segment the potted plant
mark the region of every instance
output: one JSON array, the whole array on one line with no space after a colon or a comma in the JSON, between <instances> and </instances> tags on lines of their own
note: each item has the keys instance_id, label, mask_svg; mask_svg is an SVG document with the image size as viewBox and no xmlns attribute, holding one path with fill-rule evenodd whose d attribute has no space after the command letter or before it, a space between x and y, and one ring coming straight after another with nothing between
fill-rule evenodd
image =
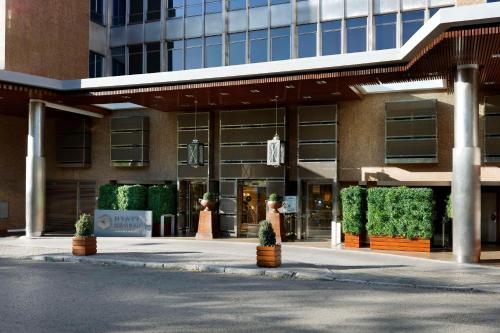
<instances>
[{"instance_id":1,"label":"potted plant","mask_svg":"<svg viewBox=\"0 0 500 333\"><path fill-rule=\"evenodd\" d=\"M214 196L211 192L207 192L203 194L203 198L198 200L200 204L201 205L205 208L204 211L211 211L214 207Z\"/></svg>"},{"instance_id":2,"label":"potted plant","mask_svg":"<svg viewBox=\"0 0 500 333\"><path fill-rule=\"evenodd\" d=\"M271 222L265 220L260 222L259 229L259 241L260 243L257 247L257 266L262 267L274 268L281 266L281 245L276 243L276 236L272 226Z\"/></svg>"},{"instance_id":3,"label":"potted plant","mask_svg":"<svg viewBox=\"0 0 500 333\"><path fill-rule=\"evenodd\" d=\"M283 207L282 206L282 202L281 197L276 194L277 193L273 193L268 197L267 204L267 205L270 210L270 212L277 213L279 208Z\"/></svg>"},{"instance_id":4,"label":"potted plant","mask_svg":"<svg viewBox=\"0 0 500 333\"><path fill-rule=\"evenodd\" d=\"M342 227L344 234L344 247L349 248L359 248L361 245L362 234L364 233L365 225L365 218L364 218L366 207L365 200L367 191L359 186L350 186L341 190L342 210L343 221L342 222Z\"/></svg>"},{"instance_id":5,"label":"potted plant","mask_svg":"<svg viewBox=\"0 0 500 333\"><path fill-rule=\"evenodd\" d=\"M75 225L76 231L75 235L72 240L72 251L73 255L78 256L83 256L92 255L97 252L96 242L96 238L93 234L93 224L92 217L88 214L81 214L80 218Z\"/></svg>"}]
</instances>

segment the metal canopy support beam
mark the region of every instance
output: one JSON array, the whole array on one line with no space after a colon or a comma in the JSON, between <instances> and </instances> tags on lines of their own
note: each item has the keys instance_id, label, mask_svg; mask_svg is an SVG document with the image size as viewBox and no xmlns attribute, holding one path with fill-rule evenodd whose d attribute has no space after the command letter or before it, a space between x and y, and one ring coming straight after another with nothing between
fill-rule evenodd
<instances>
[{"instance_id":1,"label":"metal canopy support beam","mask_svg":"<svg viewBox=\"0 0 500 333\"><path fill-rule=\"evenodd\" d=\"M478 65L459 65L457 69L454 85L455 98L454 121L453 175L452 188L453 216L453 254L456 261L460 263L474 263L479 261L481 249L481 199L480 176L481 156L478 144L478 90L479 70Z\"/></svg>"},{"instance_id":2,"label":"metal canopy support beam","mask_svg":"<svg viewBox=\"0 0 500 333\"><path fill-rule=\"evenodd\" d=\"M105 117L101 114L73 107L40 100L33 99L31 102L36 102L43 103L46 107L62 111L74 113L97 118L101 118Z\"/></svg>"},{"instance_id":3,"label":"metal canopy support beam","mask_svg":"<svg viewBox=\"0 0 500 333\"><path fill-rule=\"evenodd\" d=\"M43 148L44 125L45 111L45 105L42 101L31 100L29 106L29 123L26 165L26 237L30 238L41 236L44 228L45 214L45 162Z\"/></svg>"}]
</instances>

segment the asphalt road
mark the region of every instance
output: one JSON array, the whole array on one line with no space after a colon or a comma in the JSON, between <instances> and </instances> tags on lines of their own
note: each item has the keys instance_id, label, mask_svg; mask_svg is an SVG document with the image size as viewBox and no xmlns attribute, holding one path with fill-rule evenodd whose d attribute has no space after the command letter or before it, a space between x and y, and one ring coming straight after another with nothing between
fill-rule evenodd
<instances>
[{"instance_id":1,"label":"asphalt road","mask_svg":"<svg viewBox=\"0 0 500 333\"><path fill-rule=\"evenodd\" d=\"M49 263L0 259L0 332L198 332L202 331L289 332L394 332L398 331L453 332L500 332L500 294L450 292L396 287L386 287L334 282L281 280L263 277L253 278L212 274L173 272L134 268L64 263Z\"/></svg>"}]
</instances>

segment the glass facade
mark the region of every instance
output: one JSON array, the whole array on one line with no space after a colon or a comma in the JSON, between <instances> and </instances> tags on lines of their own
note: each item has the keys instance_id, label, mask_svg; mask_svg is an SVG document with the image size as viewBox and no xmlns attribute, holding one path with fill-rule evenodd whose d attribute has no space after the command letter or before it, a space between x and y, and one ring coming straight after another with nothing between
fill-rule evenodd
<instances>
[{"instance_id":1,"label":"glass facade","mask_svg":"<svg viewBox=\"0 0 500 333\"><path fill-rule=\"evenodd\" d=\"M175 40L173 41L167 41L167 70L170 71L176 71L184 69L184 40Z\"/></svg>"},{"instance_id":2,"label":"glass facade","mask_svg":"<svg viewBox=\"0 0 500 333\"><path fill-rule=\"evenodd\" d=\"M94 52L90 51L89 54L89 78L102 77L104 74L104 56Z\"/></svg>"},{"instance_id":3,"label":"glass facade","mask_svg":"<svg viewBox=\"0 0 500 333\"><path fill-rule=\"evenodd\" d=\"M271 60L273 61L290 59L290 27L283 27L281 28L275 28L271 29Z\"/></svg>"},{"instance_id":4,"label":"glass facade","mask_svg":"<svg viewBox=\"0 0 500 333\"><path fill-rule=\"evenodd\" d=\"M146 44L147 59L146 61L147 73L161 72L161 47L160 43L148 43L150 44Z\"/></svg>"},{"instance_id":5,"label":"glass facade","mask_svg":"<svg viewBox=\"0 0 500 333\"><path fill-rule=\"evenodd\" d=\"M205 38L205 67L217 67L222 65L222 38L219 34L219 36L210 36Z\"/></svg>"},{"instance_id":6,"label":"glass facade","mask_svg":"<svg viewBox=\"0 0 500 333\"><path fill-rule=\"evenodd\" d=\"M202 38L194 38L190 39L187 39L185 45L185 70L192 69L203 68L202 55L202 46L203 48Z\"/></svg>"},{"instance_id":7,"label":"glass facade","mask_svg":"<svg viewBox=\"0 0 500 333\"><path fill-rule=\"evenodd\" d=\"M347 38L347 53L361 52L366 51L367 41L367 20L366 16L361 18L355 18L346 20Z\"/></svg>"},{"instance_id":8,"label":"glass facade","mask_svg":"<svg viewBox=\"0 0 500 333\"><path fill-rule=\"evenodd\" d=\"M396 48L396 32L397 18L397 14L387 14L375 16L375 36L376 44L375 49L378 50Z\"/></svg>"},{"instance_id":9,"label":"glass facade","mask_svg":"<svg viewBox=\"0 0 500 333\"><path fill-rule=\"evenodd\" d=\"M141 0L129 0L129 22L130 24L137 23L142 23L143 21L143 1Z\"/></svg>"},{"instance_id":10,"label":"glass facade","mask_svg":"<svg viewBox=\"0 0 500 333\"><path fill-rule=\"evenodd\" d=\"M308 57L312 57L316 56L316 52L317 26L316 24L306 24L297 26L298 53L297 57L301 58Z\"/></svg>"},{"instance_id":11,"label":"glass facade","mask_svg":"<svg viewBox=\"0 0 500 333\"><path fill-rule=\"evenodd\" d=\"M125 47L114 47L116 48L111 48L112 66L112 74L113 76L124 75L126 74L126 70L125 63L126 65L125 56Z\"/></svg>"},{"instance_id":12,"label":"glass facade","mask_svg":"<svg viewBox=\"0 0 500 333\"><path fill-rule=\"evenodd\" d=\"M126 21L126 0L113 0L112 21L112 25L115 26L124 25Z\"/></svg>"},{"instance_id":13,"label":"glass facade","mask_svg":"<svg viewBox=\"0 0 500 333\"><path fill-rule=\"evenodd\" d=\"M143 46L142 44L139 44L135 45L129 45L128 47L129 61L128 70L128 74L142 74L143 72Z\"/></svg>"},{"instance_id":14,"label":"glass facade","mask_svg":"<svg viewBox=\"0 0 500 333\"><path fill-rule=\"evenodd\" d=\"M148 0L147 3L147 11L146 18L147 16L147 21L156 21L161 19L161 0Z\"/></svg>"},{"instance_id":15,"label":"glass facade","mask_svg":"<svg viewBox=\"0 0 500 333\"><path fill-rule=\"evenodd\" d=\"M233 33L228 35L228 41L229 65L237 65L246 63L246 33Z\"/></svg>"},{"instance_id":16,"label":"glass facade","mask_svg":"<svg viewBox=\"0 0 500 333\"><path fill-rule=\"evenodd\" d=\"M342 51L342 25L340 20L336 21L323 22L321 23L322 35L322 55L329 55L340 54Z\"/></svg>"},{"instance_id":17,"label":"glass facade","mask_svg":"<svg viewBox=\"0 0 500 333\"><path fill-rule=\"evenodd\" d=\"M267 30L258 30L254 31L249 31L249 59L250 63L264 62L268 60L268 46L267 48L268 40L268 34Z\"/></svg>"},{"instance_id":18,"label":"glass facade","mask_svg":"<svg viewBox=\"0 0 500 333\"><path fill-rule=\"evenodd\" d=\"M407 42L424 24L425 12L422 10L418 10L416 11L402 12L402 38L403 44Z\"/></svg>"},{"instance_id":19,"label":"glass facade","mask_svg":"<svg viewBox=\"0 0 500 333\"><path fill-rule=\"evenodd\" d=\"M90 17L93 22L103 25L104 23L104 5L103 0L90 0Z\"/></svg>"}]
</instances>

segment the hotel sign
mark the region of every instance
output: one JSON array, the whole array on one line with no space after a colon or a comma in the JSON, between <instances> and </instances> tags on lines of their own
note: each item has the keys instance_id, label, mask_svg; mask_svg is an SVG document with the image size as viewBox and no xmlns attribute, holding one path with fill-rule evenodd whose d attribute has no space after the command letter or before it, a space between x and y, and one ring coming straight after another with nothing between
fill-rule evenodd
<instances>
[{"instance_id":1,"label":"hotel sign","mask_svg":"<svg viewBox=\"0 0 500 333\"><path fill-rule=\"evenodd\" d=\"M95 210L94 221L94 232L95 236L100 237L150 237L152 236L152 211L131 211L109 210Z\"/></svg>"}]
</instances>

